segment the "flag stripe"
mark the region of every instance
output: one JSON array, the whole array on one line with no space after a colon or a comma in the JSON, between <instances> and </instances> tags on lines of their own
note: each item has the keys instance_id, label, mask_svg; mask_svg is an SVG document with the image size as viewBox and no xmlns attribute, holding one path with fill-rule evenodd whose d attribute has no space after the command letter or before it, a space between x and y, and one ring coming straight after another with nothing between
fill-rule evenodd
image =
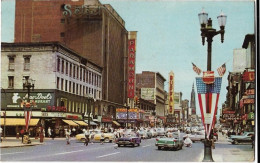
<instances>
[{"instance_id":1,"label":"flag stripe","mask_svg":"<svg viewBox=\"0 0 260 163\"><path fill-rule=\"evenodd\" d=\"M201 72L201 71L194 63L192 63L193 67L193 69L199 76Z\"/></svg>"},{"instance_id":2,"label":"flag stripe","mask_svg":"<svg viewBox=\"0 0 260 163\"><path fill-rule=\"evenodd\" d=\"M217 69L219 76L223 76L226 70L226 67L225 62L222 66Z\"/></svg>"}]
</instances>

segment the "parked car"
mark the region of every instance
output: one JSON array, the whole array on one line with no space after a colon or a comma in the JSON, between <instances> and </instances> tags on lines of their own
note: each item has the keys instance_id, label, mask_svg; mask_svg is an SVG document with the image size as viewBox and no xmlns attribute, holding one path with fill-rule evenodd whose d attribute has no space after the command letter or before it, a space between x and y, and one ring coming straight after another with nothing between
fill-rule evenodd
<instances>
[{"instance_id":1,"label":"parked car","mask_svg":"<svg viewBox=\"0 0 260 163\"><path fill-rule=\"evenodd\" d=\"M149 137L149 139L153 137L153 134L151 130L149 128L147 131L146 129L147 137L148 139Z\"/></svg>"},{"instance_id":2,"label":"parked car","mask_svg":"<svg viewBox=\"0 0 260 163\"><path fill-rule=\"evenodd\" d=\"M94 137L93 141L96 142L100 142L101 134L101 130L90 130L90 133L94 133ZM104 142L111 142L113 141L115 136L114 135L113 133L104 133L104 138L105 136ZM80 133L82 134L77 134L76 136L76 140L84 142L85 141L85 137L84 133Z\"/></svg>"},{"instance_id":3,"label":"parked car","mask_svg":"<svg viewBox=\"0 0 260 163\"><path fill-rule=\"evenodd\" d=\"M150 129L151 134L152 132L152 137L156 137L157 136L157 132L156 131L153 127L152 129Z\"/></svg>"},{"instance_id":4,"label":"parked car","mask_svg":"<svg viewBox=\"0 0 260 163\"><path fill-rule=\"evenodd\" d=\"M254 135L254 132L244 132L244 134L242 135L231 135L228 139L228 141L232 143L233 144L237 144L247 142L252 142L252 138L251 140L252 135Z\"/></svg>"},{"instance_id":5,"label":"parked car","mask_svg":"<svg viewBox=\"0 0 260 163\"><path fill-rule=\"evenodd\" d=\"M156 129L157 135L158 136L165 136L166 134L166 130L165 132L164 128L158 128Z\"/></svg>"},{"instance_id":6,"label":"parked car","mask_svg":"<svg viewBox=\"0 0 260 163\"><path fill-rule=\"evenodd\" d=\"M116 143L118 146L119 148L122 144L124 146L131 145L133 147L137 146L135 145L140 146L141 142L141 138L140 137L136 137L138 136L134 133L130 133L132 134L128 134L123 137L119 138L116 139Z\"/></svg>"},{"instance_id":7,"label":"parked car","mask_svg":"<svg viewBox=\"0 0 260 163\"><path fill-rule=\"evenodd\" d=\"M178 138L179 137L175 137L167 138L169 137L164 137L162 138L156 138L156 141L155 146L159 147L158 148L158 150L165 149L179 150L182 149L183 145L183 140Z\"/></svg>"}]
</instances>

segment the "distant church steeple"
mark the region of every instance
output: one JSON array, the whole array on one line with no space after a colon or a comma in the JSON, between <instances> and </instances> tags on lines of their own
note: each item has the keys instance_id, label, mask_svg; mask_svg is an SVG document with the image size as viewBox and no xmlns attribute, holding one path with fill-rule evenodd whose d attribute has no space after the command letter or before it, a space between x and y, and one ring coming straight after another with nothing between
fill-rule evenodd
<instances>
[{"instance_id":1,"label":"distant church steeple","mask_svg":"<svg viewBox=\"0 0 260 163\"><path fill-rule=\"evenodd\" d=\"M190 107L192 111L192 115L195 114L196 114L196 106L195 95L194 86L194 82L192 86L191 98L190 103Z\"/></svg>"}]
</instances>

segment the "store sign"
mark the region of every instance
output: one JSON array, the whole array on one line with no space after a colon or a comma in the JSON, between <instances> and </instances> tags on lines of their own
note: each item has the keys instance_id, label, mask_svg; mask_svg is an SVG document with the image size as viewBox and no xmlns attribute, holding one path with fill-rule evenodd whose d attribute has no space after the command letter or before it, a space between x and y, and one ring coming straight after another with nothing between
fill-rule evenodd
<instances>
[{"instance_id":1,"label":"store sign","mask_svg":"<svg viewBox=\"0 0 260 163\"><path fill-rule=\"evenodd\" d=\"M48 112L66 112L66 107L62 106L47 106L47 108L41 108L42 113L43 112L47 111Z\"/></svg>"},{"instance_id":2,"label":"store sign","mask_svg":"<svg viewBox=\"0 0 260 163\"><path fill-rule=\"evenodd\" d=\"M255 119L254 118L254 114L255 113L251 112L248 114L248 119L251 120Z\"/></svg>"},{"instance_id":3,"label":"store sign","mask_svg":"<svg viewBox=\"0 0 260 163\"><path fill-rule=\"evenodd\" d=\"M43 114L40 116L45 117L60 117L65 118L66 116L66 114L65 113L55 112L44 112L40 113Z\"/></svg>"},{"instance_id":4,"label":"store sign","mask_svg":"<svg viewBox=\"0 0 260 163\"><path fill-rule=\"evenodd\" d=\"M215 80L214 75L214 71L204 71L203 74L203 78L202 79L205 84L210 84L214 83Z\"/></svg>"},{"instance_id":5,"label":"store sign","mask_svg":"<svg viewBox=\"0 0 260 163\"><path fill-rule=\"evenodd\" d=\"M74 120L80 119L79 116L75 115L67 115L66 118L69 119L76 119Z\"/></svg>"},{"instance_id":6,"label":"store sign","mask_svg":"<svg viewBox=\"0 0 260 163\"><path fill-rule=\"evenodd\" d=\"M171 72L169 74L169 96L168 94L169 98L168 100L169 102L169 108L168 112L171 116L174 112L174 74L175 73Z\"/></svg>"},{"instance_id":7,"label":"store sign","mask_svg":"<svg viewBox=\"0 0 260 163\"><path fill-rule=\"evenodd\" d=\"M131 40L129 40L128 45L128 98L134 98L135 94L135 59L136 51L135 46L136 48L135 44L135 40L133 39Z\"/></svg>"},{"instance_id":8,"label":"store sign","mask_svg":"<svg viewBox=\"0 0 260 163\"><path fill-rule=\"evenodd\" d=\"M250 99L252 98L248 99L244 99L243 102L245 104L254 104L254 99Z\"/></svg>"},{"instance_id":9,"label":"store sign","mask_svg":"<svg viewBox=\"0 0 260 163\"><path fill-rule=\"evenodd\" d=\"M244 71L243 76L242 78L244 82L254 82L255 78L255 72L245 72Z\"/></svg>"},{"instance_id":10,"label":"store sign","mask_svg":"<svg viewBox=\"0 0 260 163\"><path fill-rule=\"evenodd\" d=\"M255 93L255 89L248 89L247 91L246 89L245 95L254 95Z\"/></svg>"},{"instance_id":11,"label":"store sign","mask_svg":"<svg viewBox=\"0 0 260 163\"><path fill-rule=\"evenodd\" d=\"M97 5L93 5L89 6L91 5L72 6L69 4L65 4L63 8L64 12L63 10L63 16L67 16L69 17L73 15L77 16L84 15L99 15L101 14L100 10L101 8Z\"/></svg>"},{"instance_id":12,"label":"store sign","mask_svg":"<svg viewBox=\"0 0 260 163\"><path fill-rule=\"evenodd\" d=\"M12 108L16 109L19 108L23 109L23 107L21 107L21 103L24 101L27 101L28 97L28 93L20 92L16 92L14 93L6 93L5 96L5 100L2 101L1 106L3 108L7 107L8 108ZM39 93L31 92L29 98L30 102L34 102L36 104L32 106L32 105L29 107L34 108L43 108L47 106L48 105L52 105L50 104L54 103L54 98L53 93Z\"/></svg>"}]
</instances>

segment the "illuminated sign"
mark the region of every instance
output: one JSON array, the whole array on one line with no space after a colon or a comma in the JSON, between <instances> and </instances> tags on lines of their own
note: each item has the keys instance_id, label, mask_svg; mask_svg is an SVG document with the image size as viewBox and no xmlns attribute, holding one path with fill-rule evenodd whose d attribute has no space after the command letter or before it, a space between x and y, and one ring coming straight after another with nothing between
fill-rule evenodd
<instances>
[{"instance_id":1,"label":"illuminated sign","mask_svg":"<svg viewBox=\"0 0 260 163\"><path fill-rule=\"evenodd\" d=\"M128 98L134 98L135 94L135 40L129 40L128 45Z\"/></svg>"},{"instance_id":2,"label":"illuminated sign","mask_svg":"<svg viewBox=\"0 0 260 163\"><path fill-rule=\"evenodd\" d=\"M243 75L243 81L248 82L254 82L255 78L255 72L244 72Z\"/></svg>"},{"instance_id":3,"label":"illuminated sign","mask_svg":"<svg viewBox=\"0 0 260 163\"><path fill-rule=\"evenodd\" d=\"M174 73L171 71L169 74L169 108L168 112L169 114L173 114L174 112Z\"/></svg>"}]
</instances>

